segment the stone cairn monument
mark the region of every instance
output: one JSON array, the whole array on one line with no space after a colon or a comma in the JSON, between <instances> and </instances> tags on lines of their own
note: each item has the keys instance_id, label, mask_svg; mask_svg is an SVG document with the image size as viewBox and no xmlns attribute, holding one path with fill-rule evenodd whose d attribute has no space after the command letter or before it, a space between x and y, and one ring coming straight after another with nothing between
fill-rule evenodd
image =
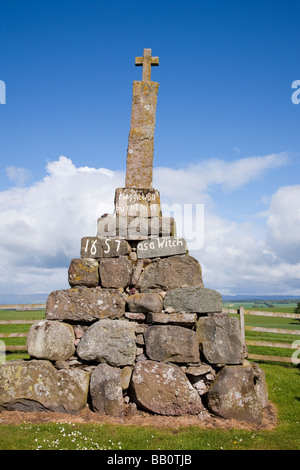
<instances>
[{"instance_id":1,"label":"stone cairn monument","mask_svg":"<svg viewBox=\"0 0 300 470\"><path fill-rule=\"evenodd\" d=\"M151 81L151 66L159 66L158 57L152 57L151 49L144 49L144 57L137 57L135 64L143 67L142 81L133 81L132 112L128 146L125 188L117 188L115 194L115 213L102 215L97 221L97 236L86 236L81 241L80 258L71 260L68 275L70 289L51 292L46 303L46 320L36 321L30 328L27 343L30 360L8 362L0 366L0 409L34 411L44 410L77 413L86 406L98 414L122 417L145 411L154 414L176 416L184 415L217 416L260 423L268 400L264 375L258 365L247 361L238 320L222 313L222 298L218 292L204 287L200 263L189 254L186 241L176 236L175 220L162 216L159 191L152 186L154 136L158 83Z\"/></svg>"}]
</instances>

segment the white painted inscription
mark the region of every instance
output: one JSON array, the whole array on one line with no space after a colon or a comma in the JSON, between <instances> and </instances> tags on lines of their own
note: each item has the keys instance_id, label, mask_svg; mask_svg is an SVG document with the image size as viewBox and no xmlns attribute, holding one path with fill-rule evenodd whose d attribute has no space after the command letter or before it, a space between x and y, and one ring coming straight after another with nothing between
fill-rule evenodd
<instances>
[{"instance_id":1,"label":"white painted inscription","mask_svg":"<svg viewBox=\"0 0 300 470\"><path fill-rule=\"evenodd\" d=\"M119 215L134 216L138 214L138 215L146 217L155 216L159 215L160 209L160 205L158 204L151 204L150 206L143 204L136 203L132 204L129 205L120 203L121 204L116 204L116 211Z\"/></svg>"},{"instance_id":2,"label":"white painted inscription","mask_svg":"<svg viewBox=\"0 0 300 470\"><path fill-rule=\"evenodd\" d=\"M116 190L115 197L115 211L118 216L137 216L148 217L159 216L161 215L160 196L159 191L154 189L124 188L120 188Z\"/></svg>"},{"instance_id":3,"label":"white painted inscription","mask_svg":"<svg viewBox=\"0 0 300 470\"><path fill-rule=\"evenodd\" d=\"M129 244L125 240L104 238L92 237L84 237L81 241L81 258L93 258L112 257L116 257L122 255L128 254L131 250Z\"/></svg>"},{"instance_id":4,"label":"white painted inscription","mask_svg":"<svg viewBox=\"0 0 300 470\"><path fill-rule=\"evenodd\" d=\"M172 237L158 237L139 242L137 246L137 258L151 258L155 257L168 256L187 253L186 241L182 238Z\"/></svg>"}]
</instances>

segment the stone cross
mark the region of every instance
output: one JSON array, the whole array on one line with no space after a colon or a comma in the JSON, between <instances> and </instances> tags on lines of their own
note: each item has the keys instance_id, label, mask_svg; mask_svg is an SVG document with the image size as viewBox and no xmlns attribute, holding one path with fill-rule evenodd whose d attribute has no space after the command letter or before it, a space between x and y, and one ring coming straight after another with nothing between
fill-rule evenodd
<instances>
[{"instance_id":1,"label":"stone cross","mask_svg":"<svg viewBox=\"0 0 300 470\"><path fill-rule=\"evenodd\" d=\"M143 57L136 57L135 60L135 65L138 66L143 66L142 82L143 81L151 81L151 66L158 66L159 64L159 57L152 57L151 49L144 49Z\"/></svg>"},{"instance_id":2,"label":"stone cross","mask_svg":"<svg viewBox=\"0 0 300 470\"><path fill-rule=\"evenodd\" d=\"M142 81L134 81L133 86L131 120L131 124L128 143L125 188L152 188L154 142L155 118L156 110L157 96L159 84L155 82L151 81L151 66L158 66L159 62L159 57L152 57L151 49L144 49L144 53L143 57L136 57L134 65L143 66L143 76Z\"/></svg>"}]
</instances>

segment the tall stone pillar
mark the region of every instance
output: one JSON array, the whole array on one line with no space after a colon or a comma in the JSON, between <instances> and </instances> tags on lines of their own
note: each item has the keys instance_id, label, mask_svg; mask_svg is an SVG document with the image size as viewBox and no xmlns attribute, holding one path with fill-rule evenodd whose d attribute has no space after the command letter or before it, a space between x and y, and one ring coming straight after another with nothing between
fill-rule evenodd
<instances>
[{"instance_id":1,"label":"tall stone pillar","mask_svg":"<svg viewBox=\"0 0 300 470\"><path fill-rule=\"evenodd\" d=\"M139 66L143 65L143 72L142 81L134 81L133 85L131 123L128 145L127 156L126 179L125 184L126 188L152 188L153 163L154 143L155 117L156 113L157 96L159 84L151 81L151 66L158 66L159 61L158 57L152 57L151 53L151 49L144 49L144 53L143 57L136 57L135 64Z\"/></svg>"},{"instance_id":2,"label":"tall stone pillar","mask_svg":"<svg viewBox=\"0 0 300 470\"><path fill-rule=\"evenodd\" d=\"M151 81L146 82L142 81L133 81L131 124L128 143L126 176L125 185L126 188L152 188L153 168L154 137L157 96L159 84Z\"/></svg>"}]
</instances>

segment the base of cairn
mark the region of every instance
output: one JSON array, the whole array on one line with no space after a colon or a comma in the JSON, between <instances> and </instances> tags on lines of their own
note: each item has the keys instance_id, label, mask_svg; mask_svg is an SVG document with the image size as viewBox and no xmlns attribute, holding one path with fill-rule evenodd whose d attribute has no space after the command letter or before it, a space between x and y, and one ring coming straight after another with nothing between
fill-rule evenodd
<instances>
[{"instance_id":1,"label":"base of cairn","mask_svg":"<svg viewBox=\"0 0 300 470\"><path fill-rule=\"evenodd\" d=\"M51 292L47 300L45 320L37 321L31 326L27 341L28 354L32 357L27 361L10 361L0 366L0 409L28 411L56 411L74 414L80 412L87 404L96 414L123 417L126 409L147 411L153 414L172 416L195 415L208 413L229 419L260 423L268 400L267 387L263 371L257 365L247 361L238 320L222 313L222 298L218 292L204 287L200 263L188 253L185 239L176 237L174 220L161 217L159 194L157 190L133 189L121 189L116 190L116 214L102 216L98 221L97 237L84 237L81 241L80 258L71 261L68 273L70 289Z\"/></svg>"}]
</instances>

